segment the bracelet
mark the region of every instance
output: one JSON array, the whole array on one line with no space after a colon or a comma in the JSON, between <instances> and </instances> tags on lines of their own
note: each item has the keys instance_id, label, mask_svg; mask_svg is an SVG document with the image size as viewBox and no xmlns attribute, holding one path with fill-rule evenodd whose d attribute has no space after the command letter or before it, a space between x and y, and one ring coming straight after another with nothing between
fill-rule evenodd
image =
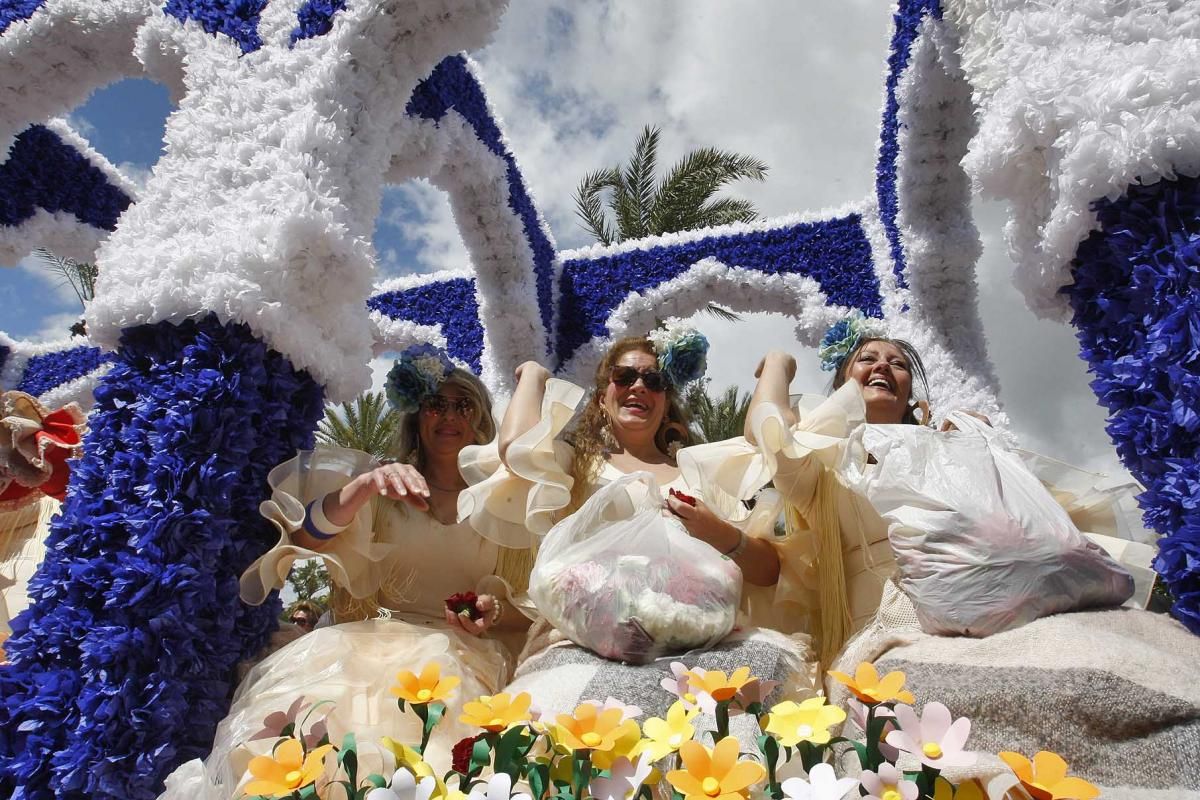
<instances>
[{"instance_id":1,"label":"bracelet","mask_svg":"<svg viewBox=\"0 0 1200 800\"><path fill-rule=\"evenodd\" d=\"M739 537L737 542L731 549L723 553L723 556L732 560L735 560L743 554L748 544L748 538L740 529L738 532Z\"/></svg>"},{"instance_id":2,"label":"bracelet","mask_svg":"<svg viewBox=\"0 0 1200 800\"><path fill-rule=\"evenodd\" d=\"M311 501L305 508L306 512L302 528L307 534L318 541L327 541L333 539L349 525L338 526L332 523L325 517L322 506L324 498Z\"/></svg>"}]
</instances>

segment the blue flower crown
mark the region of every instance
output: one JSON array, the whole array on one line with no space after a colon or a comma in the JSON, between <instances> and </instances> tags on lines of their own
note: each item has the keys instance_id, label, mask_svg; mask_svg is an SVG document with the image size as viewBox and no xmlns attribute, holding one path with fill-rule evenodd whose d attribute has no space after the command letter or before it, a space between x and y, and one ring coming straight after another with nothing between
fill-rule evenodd
<instances>
[{"instance_id":1,"label":"blue flower crown","mask_svg":"<svg viewBox=\"0 0 1200 800\"><path fill-rule=\"evenodd\" d=\"M703 377L707 368L707 353L710 345L708 339L695 328L677 319L672 318L665 321L662 326L649 333L647 338L653 346L656 354L659 369L673 386L680 389L690 383Z\"/></svg>"},{"instance_id":2,"label":"blue flower crown","mask_svg":"<svg viewBox=\"0 0 1200 800\"><path fill-rule=\"evenodd\" d=\"M884 331L879 320L865 317L860 310L855 310L829 328L822 338L818 351L822 371L835 372L855 349L863 338L883 336Z\"/></svg>"},{"instance_id":3,"label":"blue flower crown","mask_svg":"<svg viewBox=\"0 0 1200 800\"><path fill-rule=\"evenodd\" d=\"M388 373L385 385L385 390L388 402L398 413L407 414L416 412L425 398L435 394L440 384L456 367L442 349L426 343L411 346L403 350Z\"/></svg>"}]
</instances>

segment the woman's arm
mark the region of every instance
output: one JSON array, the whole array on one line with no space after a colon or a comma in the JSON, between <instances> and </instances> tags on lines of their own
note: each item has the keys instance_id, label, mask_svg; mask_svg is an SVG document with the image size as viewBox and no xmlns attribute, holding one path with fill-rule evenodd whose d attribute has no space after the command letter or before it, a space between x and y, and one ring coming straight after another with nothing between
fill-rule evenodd
<instances>
[{"instance_id":1,"label":"woman's arm","mask_svg":"<svg viewBox=\"0 0 1200 800\"><path fill-rule=\"evenodd\" d=\"M546 368L534 361L526 361L518 367L515 374L517 384L501 424L498 436L498 450L501 461L505 461L509 446L519 437L533 428L540 420L542 402L547 381L551 375Z\"/></svg>"},{"instance_id":2,"label":"woman's arm","mask_svg":"<svg viewBox=\"0 0 1200 800\"><path fill-rule=\"evenodd\" d=\"M789 426L794 425L797 421L789 403L789 388L796 371L796 360L788 353L781 351L769 351L760 362L755 374L758 381L746 417L745 435L748 441L755 443L750 421L756 408L764 403L773 403L781 409L785 421Z\"/></svg>"},{"instance_id":3,"label":"woman's arm","mask_svg":"<svg viewBox=\"0 0 1200 800\"><path fill-rule=\"evenodd\" d=\"M780 563L778 554L768 541L748 536L733 524L718 517L703 501L696 499L694 506L674 496L668 496L666 501L668 509L677 517L692 536L705 542L724 555L730 555L742 571L743 577L750 584L761 586L773 586L779 581Z\"/></svg>"},{"instance_id":4,"label":"woman's arm","mask_svg":"<svg viewBox=\"0 0 1200 800\"><path fill-rule=\"evenodd\" d=\"M429 488L423 476L410 464L385 464L356 477L340 490L328 494L320 501L320 511L325 519L319 522L310 517L307 522L312 524L322 538L312 535L306 526L294 533L293 540L296 545L319 552L329 548L337 534L351 523L359 510L372 497L378 495L409 503L419 510L428 510Z\"/></svg>"}]
</instances>

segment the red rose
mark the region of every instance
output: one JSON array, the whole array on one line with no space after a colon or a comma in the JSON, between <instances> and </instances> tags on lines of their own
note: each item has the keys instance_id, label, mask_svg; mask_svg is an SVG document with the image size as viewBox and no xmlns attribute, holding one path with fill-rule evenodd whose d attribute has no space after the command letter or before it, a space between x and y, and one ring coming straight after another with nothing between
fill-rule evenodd
<instances>
[{"instance_id":1,"label":"red rose","mask_svg":"<svg viewBox=\"0 0 1200 800\"><path fill-rule=\"evenodd\" d=\"M480 620L484 615L478 610L477 606L478 596L473 592L466 592L453 594L445 600L446 607L454 613L459 615L468 617L472 620Z\"/></svg>"}]
</instances>

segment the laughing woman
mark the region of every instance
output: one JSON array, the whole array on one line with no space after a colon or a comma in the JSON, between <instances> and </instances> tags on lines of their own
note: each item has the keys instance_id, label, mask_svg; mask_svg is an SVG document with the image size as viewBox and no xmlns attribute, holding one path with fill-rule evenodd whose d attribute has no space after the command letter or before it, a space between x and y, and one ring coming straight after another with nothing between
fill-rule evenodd
<instances>
[{"instance_id":1,"label":"laughing woman","mask_svg":"<svg viewBox=\"0 0 1200 800\"><path fill-rule=\"evenodd\" d=\"M279 465L269 476L273 495L261 510L280 530L280 542L242 575L242 599L261 604L272 590L281 588L295 559L321 557L333 582L331 609L335 623L297 639L254 666L238 688L229 714L219 727L214 748L205 764L186 763L168 783L168 797L239 798L250 757L268 752L285 723L306 721L306 734L316 722L336 745L348 731L358 735L360 763L368 770L383 771L392 759L379 750L382 735L410 743L421 740L420 723L413 714L401 714L390 690L400 669L418 673L427 662L438 662L442 674L462 678L451 704L500 690L510 676L513 652L529 621L508 602L513 593L525 590L532 554L505 545L528 545L528 534L513 542L485 538L455 519L459 493L466 485L456 466L462 448L487 443L496 436L489 395L479 380L427 345L407 349L389 375L388 400L403 414L394 451L397 461L381 464L358 450L322 448ZM425 755L436 769L447 769L452 744L473 733L449 714L436 730ZM449 611L447 597L475 593L474 607L461 614Z\"/></svg>"},{"instance_id":2,"label":"laughing woman","mask_svg":"<svg viewBox=\"0 0 1200 800\"><path fill-rule=\"evenodd\" d=\"M646 508L647 536L662 534L661 521L682 533L699 561L733 573L728 620L737 615L738 627L712 645L691 649L662 639L672 633L668 625L656 636L640 619L627 630L598 631L601 637L611 636L609 648L553 628L548 619L537 618L511 690L528 690L544 712L570 712L580 700L615 697L661 716L675 698L661 688L671 658L640 666L647 656L673 656L688 667L729 672L747 665L755 676L781 684L772 698L811 696L814 686L807 635L789 636L763 626L780 624L774 613L774 596L781 572L787 569L787 553L773 535L778 507L764 501L752 512L726 495L712 492L685 448L691 438L678 393L688 383L702 376L707 341L692 329L676 328L615 342L601 359L590 391L551 377L545 368L530 361L518 368L515 394L503 420L497 448L473 448L463 453L464 475L491 475L465 492L460 499L460 515L485 532L510 526L545 534L557 523L577 527L592 518L607 521L622 508ZM630 569L688 569L696 564L651 565L636 551L621 560ZM614 502L604 509L590 509L588 498L615 495L617 487L627 492L629 502ZM648 482L633 475L651 475L662 496L647 497ZM492 473L490 461L501 458L505 467ZM599 614L588 622L598 628L606 624ZM748 722L737 734L754 738ZM561 527L541 545L548 550ZM620 652L635 654L619 664ZM683 614L678 625L692 624Z\"/></svg>"}]
</instances>

